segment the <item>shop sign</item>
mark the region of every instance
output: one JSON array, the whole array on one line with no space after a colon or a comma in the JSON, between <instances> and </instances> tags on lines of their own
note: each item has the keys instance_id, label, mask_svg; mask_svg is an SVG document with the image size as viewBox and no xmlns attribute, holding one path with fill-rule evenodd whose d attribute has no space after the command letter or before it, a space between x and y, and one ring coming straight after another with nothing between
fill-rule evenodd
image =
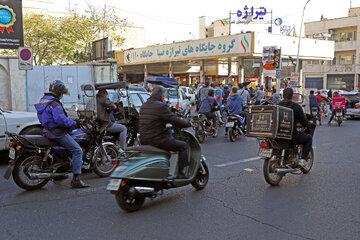
<instances>
[{"instance_id":1,"label":"shop sign","mask_svg":"<svg viewBox=\"0 0 360 240\"><path fill-rule=\"evenodd\" d=\"M5 49L16 49L24 45L23 34L22 11L22 0L10 0L12 1L4 0L0 0L0 48Z\"/></svg>"},{"instance_id":2,"label":"shop sign","mask_svg":"<svg viewBox=\"0 0 360 240\"><path fill-rule=\"evenodd\" d=\"M152 46L144 48L129 50L124 50L124 63L127 64L142 63L158 61L170 61L195 58L203 58L215 56L224 56L238 54L252 53L252 33L247 33L245 34L241 34L196 40L156 46Z\"/></svg>"}]
</instances>

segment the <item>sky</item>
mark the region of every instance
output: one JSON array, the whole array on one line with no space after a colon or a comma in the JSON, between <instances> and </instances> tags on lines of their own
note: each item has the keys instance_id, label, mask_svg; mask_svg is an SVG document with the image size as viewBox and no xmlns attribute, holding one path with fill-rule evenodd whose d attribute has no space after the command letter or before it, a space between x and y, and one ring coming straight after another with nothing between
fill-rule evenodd
<instances>
[{"instance_id":1,"label":"sky","mask_svg":"<svg viewBox=\"0 0 360 240\"><path fill-rule=\"evenodd\" d=\"M69 5L81 12L86 8L86 2L101 8L106 4L109 7L113 7L120 16L126 18L136 26L144 27L146 30L147 41L148 45L156 44L171 43L174 41L182 41L192 39L198 39L198 31L199 16L206 16L208 25L214 20L228 18L230 11L235 13L239 10L244 11L244 6L258 8L265 7L269 13L272 9L273 15L273 19L280 18L283 20L283 25L287 25L293 27L295 23L297 35L299 33L301 18L304 6L307 0L246 0L242 1L236 0L217 1L213 0L183 0L179 1L165 0L135 0L131 1L113 0L66 0L62 1L55 1L54 7L58 10L63 9L65 10ZM346 17L351 3L353 7L360 7L360 0L310 0L306 7L304 17L304 22L313 21L319 21L322 14L326 18L331 18ZM265 24L232 24L232 33L237 33L242 30L249 31L265 31L269 25ZM273 26L274 33L279 33L281 27ZM270 13L264 17L270 21Z\"/></svg>"}]
</instances>

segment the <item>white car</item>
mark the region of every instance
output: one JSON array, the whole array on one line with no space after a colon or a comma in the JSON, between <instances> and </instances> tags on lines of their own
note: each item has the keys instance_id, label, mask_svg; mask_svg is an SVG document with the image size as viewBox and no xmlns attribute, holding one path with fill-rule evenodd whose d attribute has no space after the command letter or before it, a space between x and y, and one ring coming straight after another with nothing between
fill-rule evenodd
<instances>
[{"instance_id":1,"label":"white car","mask_svg":"<svg viewBox=\"0 0 360 240\"><path fill-rule=\"evenodd\" d=\"M165 97L165 101L169 101L171 105L172 106L178 109L184 114L189 111L190 111L190 102L189 97L186 96L182 89L180 89L180 88L176 90L175 88L167 88L166 90Z\"/></svg>"},{"instance_id":2,"label":"white car","mask_svg":"<svg viewBox=\"0 0 360 240\"><path fill-rule=\"evenodd\" d=\"M190 99L189 99L191 104L195 104L196 99L195 96L195 92L189 87L181 87L181 88L187 97L190 97Z\"/></svg>"},{"instance_id":3,"label":"white car","mask_svg":"<svg viewBox=\"0 0 360 240\"><path fill-rule=\"evenodd\" d=\"M42 127L39 121L36 113L28 112L6 111L0 109L0 150L5 150L9 149L8 143L10 139L8 137L5 133L6 131L19 134L28 135L42 135Z\"/></svg>"}]
</instances>

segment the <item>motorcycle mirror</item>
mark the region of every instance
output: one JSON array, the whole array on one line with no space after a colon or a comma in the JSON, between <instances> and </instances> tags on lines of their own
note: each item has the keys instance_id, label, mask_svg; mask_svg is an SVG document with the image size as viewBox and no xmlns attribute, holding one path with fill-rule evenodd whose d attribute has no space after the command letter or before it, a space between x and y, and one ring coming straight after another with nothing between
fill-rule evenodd
<instances>
[{"instance_id":1,"label":"motorcycle mirror","mask_svg":"<svg viewBox=\"0 0 360 240\"><path fill-rule=\"evenodd\" d=\"M71 109L76 112L79 110L78 106L74 105L72 105Z\"/></svg>"}]
</instances>

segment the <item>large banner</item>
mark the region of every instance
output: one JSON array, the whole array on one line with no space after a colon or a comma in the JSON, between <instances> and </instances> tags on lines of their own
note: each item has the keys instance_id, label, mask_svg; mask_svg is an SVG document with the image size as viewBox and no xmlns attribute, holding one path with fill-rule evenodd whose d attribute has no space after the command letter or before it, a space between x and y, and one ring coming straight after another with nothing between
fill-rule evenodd
<instances>
[{"instance_id":1,"label":"large banner","mask_svg":"<svg viewBox=\"0 0 360 240\"><path fill-rule=\"evenodd\" d=\"M0 0L0 48L5 49L18 49L18 47L24 46L23 31L22 7L22 0Z\"/></svg>"},{"instance_id":2,"label":"large banner","mask_svg":"<svg viewBox=\"0 0 360 240\"><path fill-rule=\"evenodd\" d=\"M217 56L224 56L236 54L245 54L252 53L252 36L250 32L245 34L240 34L228 36L224 36L190 41L176 43L156 46L151 46L144 48L124 51L124 64L145 63L149 62L179 60Z\"/></svg>"}]
</instances>

